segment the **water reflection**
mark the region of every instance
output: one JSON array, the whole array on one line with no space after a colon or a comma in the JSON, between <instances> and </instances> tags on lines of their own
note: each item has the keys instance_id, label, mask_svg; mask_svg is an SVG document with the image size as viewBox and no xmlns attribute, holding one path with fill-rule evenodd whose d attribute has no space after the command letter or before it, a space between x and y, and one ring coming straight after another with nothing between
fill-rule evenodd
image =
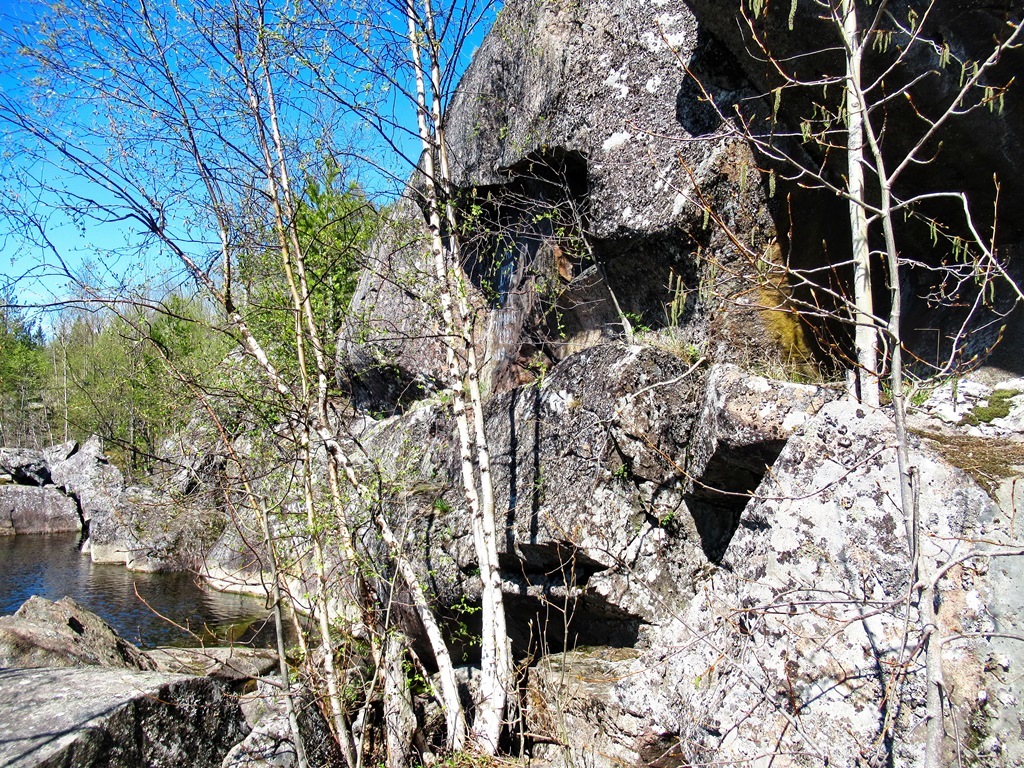
<instances>
[{"instance_id":1,"label":"water reflection","mask_svg":"<svg viewBox=\"0 0 1024 768\"><path fill-rule=\"evenodd\" d=\"M67 595L106 620L126 639L143 647L166 645L194 645L232 640L266 646L273 645L272 629L264 602L252 597L214 592L200 587L192 575L132 573L120 565L97 565L78 552L78 533L0 537L0 615L12 614L33 594L55 601Z\"/></svg>"}]
</instances>

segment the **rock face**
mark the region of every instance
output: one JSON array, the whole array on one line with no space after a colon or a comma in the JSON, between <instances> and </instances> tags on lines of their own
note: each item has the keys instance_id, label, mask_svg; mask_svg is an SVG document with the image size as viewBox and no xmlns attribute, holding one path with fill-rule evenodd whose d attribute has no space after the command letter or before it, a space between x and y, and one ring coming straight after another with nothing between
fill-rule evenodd
<instances>
[{"instance_id":1,"label":"rock face","mask_svg":"<svg viewBox=\"0 0 1024 768\"><path fill-rule=\"evenodd\" d=\"M577 350L623 333L624 318L637 327L676 327L684 341L703 346L712 360L764 366L781 360L800 367L822 351L848 347L850 329L821 317L836 309L828 295L842 291L850 251L847 204L833 193L758 155L736 127L742 123L841 185L847 164L842 152L795 138L824 95L816 88L782 88L776 67L756 50L752 28L806 80L845 72L835 27L809 4L759 4L741 17L740 3L628 0L561 3L517 0L508 2L469 66L447 111L445 127L456 198L467 233L463 255L473 303L485 311L479 353L494 391L509 390ZM412 189L374 250L353 302L354 316L339 333L339 360L360 408L391 414L433 390L445 378L438 303L413 176ZM1020 19L1018 3L1002 0L976 7L954 0L901 0L892 18L923 20L917 51L888 77L914 83L913 98L885 103L884 151L894 167L926 130L921 114L937 117L960 87L961 62L984 60ZM1020 145L1021 87L1015 82L1000 98L1001 110L978 108L943 124L938 158L902 174L899 197L959 191L986 211L999 198L998 251L1017 278L1024 230L1004 212L1019 208L1024 197L1020 155L1006 149ZM957 258L954 245L932 242L930 227L915 220L897 223L901 252L928 268L905 270L904 334L923 368L987 353L1001 334L1020 342L1022 318L1004 281L994 289L995 299L968 323L965 308L949 297L933 269ZM866 77L884 72L905 41L867 51ZM1010 83L1023 62L1020 48L1006 51L990 79L993 84ZM921 216L937 216L961 237L969 234L953 212L925 203ZM1021 375L1019 355L997 353L999 364ZM841 86L828 89L832 113L840 111ZM799 306L810 309L802 320L786 311ZM992 175L1005 180L994 193ZM879 274L876 297L886 293Z\"/></svg>"},{"instance_id":2,"label":"rock face","mask_svg":"<svg viewBox=\"0 0 1024 768\"><path fill-rule=\"evenodd\" d=\"M490 382L497 392L535 378L539 370L583 348L623 333L623 321L616 304L636 327L678 326L683 341L705 346L714 360L801 359L811 353L800 324L756 309L784 305L786 297L772 288L750 290L757 282L753 254L769 254L775 227L767 193L758 184L755 162L746 144L716 134L720 120L687 82L683 64L697 57L712 67L725 107L753 93L731 56L708 39L688 5L679 0L665 2L588 0L569 4L520 0L506 5L463 78L447 114L446 128L458 198L471 233L466 239L466 268L476 304L488 308L481 359L489 359ZM371 267L363 276L353 304L355 318L339 334L340 357L365 408L390 412L419 396L413 385L445 380L436 293L422 234L422 217L410 198L400 209L396 225L379 241ZM704 204L722 212L724 227L709 223ZM738 253L734 243L747 242L751 253Z\"/></svg>"},{"instance_id":3,"label":"rock face","mask_svg":"<svg viewBox=\"0 0 1024 768\"><path fill-rule=\"evenodd\" d=\"M4 724L4 736L0 741L0 763L13 768L44 766L51 768L76 768L80 766L137 766L148 768L178 768L183 765L216 768L230 748L248 732L238 701L212 679L129 670L90 667L74 669L0 669L0 719Z\"/></svg>"},{"instance_id":4,"label":"rock face","mask_svg":"<svg viewBox=\"0 0 1024 768\"><path fill-rule=\"evenodd\" d=\"M34 533L52 533L82 530L82 521L74 500L59 492L52 486L34 487L22 485L0 485L0 535L8 535Z\"/></svg>"},{"instance_id":5,"label":"rock face","mask_svg":"<svg viewBox=\"0 0 1024 768\"><path fill-rule=\"evenodd\" d=\"M50 483L50 474L47 460L41 452L29 449L0 448L0 471L11 476L13 482L24 485L42 486Z\"/></svg>"},{"instance_id":6,"label":"rock face","mask_svg":"<svg viewBox=\"0 0 1024 768\"><path fill-rule=\"evenodd\" d=\"M610 765L612 761L676 764L773 760L772 765L870 765L890 758L894 766L918 766L923 758L925 673L916 592L910 591L912 568L903 518L892 496L897 488L892 425L882 414L869 414L855 404L841 402L826 406L789 441L740 517L740 525L718 566L663 597L665 609L645 631L640 654L606 657L578 650L538 665L531 683L532 725L567 743L575 764ZM910 460L920 469L922 569L933 574L940 568L937 642L942 643L942 671L947 694L946 761L955 761L958 748L973 765L1019 765L1019 713L1021 649L998 637L1018 634L1020 619L1009 584L1020 578L1018 558L989 558L1016 551L1007 519L971 480L924 448L915 447ZM653 591L639 573L634 588Z\"/></svg>"},{"instance_id":7,"label":"rock face","mask_svg":"<svg viewBox=\"0 0 1024 768\"><path fill-rule=\"evenodd\" d=\"M54 603L34 595L12 616L0 616L0 667L75 667L87 665L144 670L152 670L157 667L147 656L121 637L99 617L81 607L68 596Z\"/></svg>"},{"instance_id":8,"label":"rock face","mask_svg":"<svg viewBox=\"0 0 1024 768\"><path fill-rule=\"evenodd\" d=\"M54 766L117 765L153 768L187 765L218 766L265 712L239 696L243 685L278 669L275 652L250 648L156 649L145 654L121 638L105 622L66 597L55 603L33 596L12 616L0 617L0 720L4 725L4 738L0 740L0 761L6 766ZM317 707L308 700L302 720L316 765L333 765L336 755L324 743L334 744ZM266 683L263 696L282 708L269 692L279 689ZM261 730L275 732L274 717L268 717ZM257 763L237 761L230 765L251 765Z\"/></svg>"},{"instance_id":9,"label":"rock face","mask_svg":"<svg viewBox=\"0 0 1024 768\"><path fill-rule=\"evenodd\" d=\"M557 650L578 645L634 646L643 627L664 620L666 600L679 600L730 540L743 505L792 431L834 395L823 388L742 376L736 368L689 363L656 348L609 344L589 348L565 360L538 386L522 387L490 399L486 409L496 500L505 531L499 547L513 643L522 654L533 652L538 642ZM429 478L396 502L394 528L408 529L413 557L443 610L450 611L479 592L475 554L460 491L460 467L451 424L435 407L425 407L369 430L360 442L395 475ZM552 610L565 611L562 621L551 621Z\"/></svg>"}]
</instances>

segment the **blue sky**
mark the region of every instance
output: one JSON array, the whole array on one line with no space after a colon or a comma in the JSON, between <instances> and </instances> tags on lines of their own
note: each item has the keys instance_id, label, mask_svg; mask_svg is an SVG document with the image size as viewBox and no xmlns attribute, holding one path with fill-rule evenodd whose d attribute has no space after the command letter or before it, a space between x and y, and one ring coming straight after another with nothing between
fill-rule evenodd
<instances>
[{"instance_id":1,"label":"blue sky","mask_svg":"<svg viewBox=\"0 0 1024 768\"><path fill-rule=\"evenodd\" d=\"M70 286L63 265L80 274L91 264L88 279L108 291L148 282L157 293L183 281L179 266L139 240L141 224L128 220L102 222L125 213L116 196L85 180L81 172L70 172L52 149L42 151L36 141L31 152L23 150L24 135L15 136L10 121L0 120L0 192L5 196L0 212L0 256L5 282L17 281L16 291L22 304L51 304L65 298ZM83 99L85 89L67 90L57 82L48 91L28 86L27 80L36 74L15 56L10 37L20 35L20 25L47 11L44 3L24 0L2 0L0 11L0 93L10 110L35 113L34 95L42 109L51 111L38 125L64 131L69 141L111 163L117 185L136 186L161 199L161 210L174 220L180 238L200 259L213 244L211 231L204 231L195 208L182 203L197 187L186 175L166 172L179 158L158 143L147 149L146 139L133 136L128 154L103 138L113 125L124 135L160 129L160 121L139 112L107 112L106 106ZM307 116L315 110L333 131L326 144L350 136L363 151L383 160L379 170L364 162L352 165L352 171L370 191L394 195L399 186L393 182L409 175L408 159L419 156L412 105L384 82L362 83L358 73L342 69L358 56L351 54L331 59L334 70L324 75L329 85L346 88L350 97L373 101L389 116L404 125L392 137L407 159L396 156L350 111L317 105L309 90L296 92L294 107L281 117L299 135L316 122ZM213 100L211 78L218 78L225 68L210 65L206 74L193 74L210 62L188 59L192 51L172 39L167 51L182 62L184 84L196 86L199 99ZM457 75L463 70L484 33L487 21L464 40L463 53L454 66ZM399 75L403 56L401 16L392 17L395 64L388 74ZM60 202L79 198L85 215L72 218L60 211ZM215 121L220 130L232 133L232 119L227 111ZM35 217L40 226L27 233L24 224L26 211ZM130 0L105 0L104 6L140 7ZM104 73L81 68L103 86L109 82ZM456 12L475 0L456 0ZM105 216L96 214L104 205L115 208ZM209 109L232 109L226 101ZM358 10L349 10L350 18L358 18ZM124 157L109 154L113 147ZM62 48L60 55L75 57ZM493 19L495 4L486 19ZM364 0L349 0L354 6Z\"/></svg>"}]
</instances>

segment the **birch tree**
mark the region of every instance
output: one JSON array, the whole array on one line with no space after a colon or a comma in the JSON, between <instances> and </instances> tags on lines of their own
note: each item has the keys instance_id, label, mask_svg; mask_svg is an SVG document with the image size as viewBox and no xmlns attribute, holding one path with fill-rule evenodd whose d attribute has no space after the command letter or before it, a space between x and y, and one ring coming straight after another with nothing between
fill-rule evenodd
<instances>
[{"instance_id":1,"label":"birch tree","mask_svg":"<svg viewBox=\"0 0 1024 768\"><path fill-rule=\"evenodd\" d=\"M385 655L376 640L379 629L367 605L353 537L357 518L375 519L385 540L395 542L384 518L365 513L377 503L363 481L340 433L331 402L332 361L318 317L307 256L310 246L300 231L304 201L295 186L296 169L308 169L318 158L352 156L352 146L337 146L334 135L348 106L326 101L306 84L318 73L329 71L314 24L304 24L292 5L248 0L163 6L100 0L80 0L21 32L12 32L7 42L30 77L22 93L0 96L0 124L25 147L25 159L58 165L74 182L69 191L39 182L33 189L36 203L61 209L69 218L86 223L116 222L129 231L125 251L146 258L166 258L175 279L194 284L221 309L224 326L261 375L266 399L278 402L284 423L278 431L291 439L312 556L314 618L330 719L348 764L362 765L366 740L356 744L334 660L337 644L354 635L368 636L375 659ZM239 258L256 250L275 255L291 306L290 338L298 365L282 365L251 325L235 279ZM440 698L447 715L449 747L462 748L465 728L450 656L401 546L390 547L422 617L441 673ZM254 502L270 550L276 538L266 509ZM326 500L315 480L317 455L326 463ZM94 295L123 290L125 285L89 286ZM337 551L327 552L324 532L333 529ZM64 264L62 253L41 234L54 259ZM271 552L272 572L280 571ZM328 557L337 562L329 573Z\"/></svg>"},{"instance_id":2,"label":"birch tree","mask_svg":"<svg viewBox=\"0 0 1024 768\"><path fill-rule=\"evenodd\" d=\"M406 9L410 54L416 86L417 125L423 149L422 166L435 279L441 287L440 298L449 374L460 449L464 495L470 514L482 582L481 691L473 728L482 748L492 754L498 750L513 673L497 551L494 494L487 437L484 428L483 405L471 309L468 303L453 195L454 188L445 137L438 40L430 0L425 0L418 10L415 0L407 0Z\"/></svg>"}]
</instances>

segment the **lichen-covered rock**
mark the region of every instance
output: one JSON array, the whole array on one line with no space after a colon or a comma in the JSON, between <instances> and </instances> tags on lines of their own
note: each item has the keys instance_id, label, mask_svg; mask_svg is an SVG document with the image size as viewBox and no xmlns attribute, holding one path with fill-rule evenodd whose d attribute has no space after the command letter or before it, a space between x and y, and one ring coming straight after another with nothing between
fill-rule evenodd
<instances>
[{"instance_id":1,"label":"lichen-covered rock","mask_svg":"<svg viewBox=\"0 0 1024 768\"><path fill-rule=\"evenodd\" d=\"M13 478L29 485L0 485L0 534L81 530L84 524L87 536L83 549L95 563L119 563L138 571L184 570L195 567L223 528L225 516L204 506L179 503L169 494L151 487L127 485L122 472L107 459L98 436L93 436L80 447L74 442L55 446L43 451L2 450Z\"/></svg>"},{"instance_id":2,"label":"lichen-covered rock","mask_svg":"<svg viewBox=\"0 0 1024 768\"><path fill-rule=\"evenodd\" d=\"M83 766L136 766L140 768L218 768L229 749L249 732L236 696L227 694L222 685L211 679L133 670L89 667L74 669L0 669L0 722L4 723L0 749L0 763L11 768L79 768Z\"/></svg>"},{"instance_id":3,"label":"lichen-covered rock","mask_svg":"<svg viewBox=\"0 0 1024 768\"><path fill-rule=\"evenodd\" d=\"M347 314L338 332L338 357L342 374L356 406L371 412L394 412L434 391L445 374L445 348L439 336L441 320L433 275L432 257L421 215L411 198L403 198L383 223L380 234L367 255L368 264L361 274Z\"/></svg>"},{"instance_id":4,"label":"lichen-covered rock","mask_svg":"<svg viewBox=\"0 0 1024 768\"><path fill-rule=\"evenodd\" d=\"M899 511L893 426L887 418L845 401L827 405L792 438L744 511L737 531L718 568L696 586L694 599L676 602L675 616L650 631L651 647L615 686L615 705L675 746L671 753L680 762L771 761L773 765L872 765L890 759L895 766L919 766L923 754L925 681L922 636L905 516ZM947 758L954 762L958 750L976 765L1011 765L1019 763L1020 714L1014 702L1024 693L1013 670L1024 664L1024 652L994 635L1019 633L1020 557L990 557L1010 550L1005 520L983 491L929 450L914 445L910 461L919 470L922 574L943 573L939 581L938 630L947 699Z\"/></svg>"},{"instance_id":5,"label":"lichen-covered rock","mask_svg":"<svg viewBox=\"0 0 1024 768\"><path fill-rule=\"evenodd\" d=\"M0 667L61 667L98 666L146 670L156 669L154 662L130 643L122 638L102 619L79 605L70 597L65 597L55 603L34 595L23 604L13 616L0 616Z\"/></svg>"},{"instance_id":6,"label":"lichen-covered rock","mask_svg":"<svg viewBox=\"0 0 1024 768\"><path fill-rule=\"evenodd\" d=\"M31 449L5 448L0 448L0 471L11 476L12 482L23 485L42 486L50 483L50 474L47 459L43 452Z\"/></svg>"},{"instance_id":7,"label":"lichen-covered rock","mask_svg":"<svg viewBox=\"0 0 1024 768\"><path fill-rule=\"evenodd\" d=\"M733 365L726 364L715 367L710 373L702 412L696 429L687 447L688 473L695 480L689 510L701 534L704 552L713 560L718 560L729 542L744 506L793 433L826 404L838 396L838 391L826 387L774 380L749 373Z\"/></svg>"},{"instance_id":8,"label":"lichen-covered rock","mask_svg":"<svg viewBox=\"0 0 1024 768\"><path fill-rule=\"evenodd\" d=\"M581 644L633 645L646 627L669 620L679 602L691 596L709 567L709 552L729 541L738 521L734 509L720 514L706 488L735 472L735 480L715 491L745 501L788 436L831 396L825 389L744 376L736 368L706 368L653 347L607 344L586 349L559 363L539 385L521 387L490 399L485 411L498 516L503 533L498 542L513 642L525 654L542 636L553 649ZM443 410L431 405L383 423L362 436L361 443L394 477L418 477L393 503L396 530L409 529L409 551L443 612L478 594L477 561L461 491L461 467L452 423ZM565 611L562 621L550 621L552 606ZM463 614L457 620L473 622L473 614ZM755 412L763 422L753 426ZM707 450L693 450L698 441Z\"/></svg>"},{"instance_id":9,"label":"lichen-covered rock","mask_svg":"<svg viewBox=\"0 0 1024 768\"><path fill-rule=\"evenodd\" d=\"M725 110L751 92L733 58L707 37L683 0L555 3L521 0L507 3L466 72L445 117L457 201L467 229L463 256L473 303L490 309L478 325L488 380L496 393L536 377L540 370L581 349L623 333L625 323L650 329L677 324L688 341L706 345L713 359L788 358L810 354L799 322L780 327L758 308L784 306L786 296L766 287L755 270L761 255L771 260L775 223L748 144L717 133L721 119L687 78L685 67L697 61L714 71L716 103ZM393 412L419 383L443 381L444 339L439 337L439 305L414 190L392 232L381 238L355 297L356 314L339 336L339 358L370 410ZM712 224L706 208L722 218Z\"/></svg>"},{"instance_id":10,"label":"lichen-covered rock","mask_svg":"<svg viewBox=\"0 0 1024 768\"><path fill-rule=\"evenodd\" d=\"M256 690L242 697L241 706L252 729L246 738L235 746L224 758L221 768L290 768L297 765L297 758L284 700L278 687L261 683ZM308 763L313 768L326 768L343 764L339 748L320 709L305 691L292 689L298 724Z\"/></svg>"},{"instance_id":11,"label":"lichen-covered rock","mask_svg":"<svg viewBox=\"0 0 1024 768\"><path fill-rule=\"evenodd\" d=\"M200 504L194 507L187 499L180 501L162 491L144 486L128 486L123 488L114 500L111 513L108 517L90 522L90 536L85 546L95 563L122 563L130 570L143 572L182 571L196 568L225 526L225 513Z\"/></svg>"},{"instance_id":12,"label":"lichen-covered rock","mask_svg":"<svg viewBox=\"0 0 1024 768\"><path fill-rule=\"evenodd\" d=\"M81 530L82 522L75 501L60 492L53 486L0 485L0 535L7 535L37 533L51 533Z\"/></svg>"},{"instance_id":13,"label":"lichen-covered rock","mask_svg":"<svg viewBox=\"0 0 1024 768\"><path fill-rule=\"evenodd\" d=\"M125 485L124 477L118 468L109 462L102 449L102 444L98 436L93 435L76 451L66 458L55 462L49 466L52 483L68 494L77 497L84 518L90 522L95 518L101 525L113 515L117 497Z\"/></svg>"},{"instance_id":14,"label":"lichen-covered rock","mask_svg":"<svg viewBox=\"0 0 1024 768\"><path fill-rule=\"evenodd\" d=\"M587 647L545 656L530 670L525 695L525 710L530 733L536 735L531 755L543 763L558 765L648 765L664 755L657 752L658 738L650 733L644 719L624 710L615 692L616 685L625 677L636 674L638 651L603 647Z\"/></svg>"}]
</instances>

